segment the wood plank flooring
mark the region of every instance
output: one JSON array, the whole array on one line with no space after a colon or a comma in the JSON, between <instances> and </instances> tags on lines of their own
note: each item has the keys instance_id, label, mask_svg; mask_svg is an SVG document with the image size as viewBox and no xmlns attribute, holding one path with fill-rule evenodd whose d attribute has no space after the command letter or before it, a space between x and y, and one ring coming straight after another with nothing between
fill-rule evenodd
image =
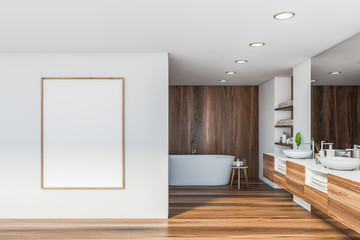
<instances>
[{"instance_id":1,"label":"wood plank flooring","mask_svg":"<svg viewBox=\"0 0 360 240\"><path fill-rule=\"evenodd\" d=\"M250 187L247 191L244 184L241 191L237 191L236 186L204 187L170 187L170 209L169 220L30 220L0 220L0 239L100 239L165 239L169 238L184 239L309 239L352 239L315 215L308 212L293 202L290 194L282 190L275 190L260 181L250 181Z\"/></svg>"}]
</instances>

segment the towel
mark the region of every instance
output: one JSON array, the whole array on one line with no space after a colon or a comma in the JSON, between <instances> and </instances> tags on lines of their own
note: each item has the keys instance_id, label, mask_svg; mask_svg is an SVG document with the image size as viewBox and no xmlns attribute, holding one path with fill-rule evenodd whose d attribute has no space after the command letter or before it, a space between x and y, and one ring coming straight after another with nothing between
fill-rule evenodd
<instances>
[{"instance_id":1,"label":"towel","mask_svg":"<svg viewBox=\"0 0 360 240\"><path fill-rule=\"evenodd\" d=\"M323 184L313 180L312 178L311 183L313 185L317 185L315 186L321 187L326 189L327 188L327 184Z\"/></svg>"},{"instance_id":2,"label":"towel","mask_svg":"<svg viewBox=\"0 0 360 240\"><path fill-rule=\"evenodd\" d=\"M285 171L286 171L286 168L284 168L278 167L278 170Z\"/></svg>"},{"instance_id":3,"label":"towel","mask_svg":"<svg viewBox=\"0 0 360 240\"><path fill-rule=\"evenodd\" d=\"M286 170L286 164L278 164L278 168L281 169Z\"/></svg>"},{"instance_id":4,"label":"towel","mask_svg":"<svg viewBox=\"0 0 360 240\"><path fill-rule=\"evenodd\" d=\"M318 185L319 184L315 184L314 182L312 182L309 184L324 191L327 191L327 187L323 187Z\"/></svg>"},{"instance_id":5,"label":"towel","mask_svg":"<svg viewBox=\"0 0 360 240\"><path fill-rule=\"evenodd\" d=\"M293 104L293 100L291 100L289 101L283 102L278 105L278 107L292 106Z\"/></svg>"},{"instance_id":6,"label":"towel","mask_svg":"<svg viewBox=\"0 0 360 240\"><path fill-rule=\"evenodd\" d=\"M278 171L283 174L286 175L286 164L278 164L277 167Z\"/></svg>"},{"instance_id":7,"label":"towel","mask_svg":"<svg viewBox=\"0 0 360 240\"><path fill-rule=\"evenodd\" d=\"M293 119L285 119L277 121L276 125L293 125Z\"/></svg>"},{"instance_id":8,"label":"towel","mask_svg":"<svg viewBox=\"0 0 360 240\"><path fill-rule=\"evenodd\" d=\"M329 184L325 183L324 183L312 178L311 181L319 185L326 186Z\"/></svg>"},{"instance_id":9,"label":"towel","mask_svg":"<svg viewBox=\"0 0 360 240\"><path fill-rule=\"evenodd\" d=\"M327 176L323 174L321 175L315 175L311 177L311 179L310 184L319 188L323 190L327 191L328 184L327 183Z\"/></svg>"},{"instance_id":10,"label":"towel","mask_svg":"<svg viewBox=\"0 0 360 240\"><path fill-rule=\"evenodd\" d=\"M322 183L327 184L328 180L326 175L316 175L312 176L312 179L318 182Z\"/></svg>"}]
</instances>

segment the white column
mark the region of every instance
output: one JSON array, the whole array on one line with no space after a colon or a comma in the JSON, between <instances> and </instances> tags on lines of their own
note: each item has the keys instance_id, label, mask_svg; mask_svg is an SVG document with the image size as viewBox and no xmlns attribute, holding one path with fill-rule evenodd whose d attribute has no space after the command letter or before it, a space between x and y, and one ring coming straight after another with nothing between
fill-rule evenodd
<instances>
[{"instance_id":1,"label":"white column","mask_svg":"<svg viewBox=\"0 0 360 240\"><path fill-rule=\"evenodd\" d=\"M301 133L303 142L310 142L311 138L311 59L309 59L293 67L293 87L294 115L294 138L297 132ZM296 148L296 144L294 140L294 148ZM307 148L309 146L304 146Z\"/></svg>"}]
</instances>

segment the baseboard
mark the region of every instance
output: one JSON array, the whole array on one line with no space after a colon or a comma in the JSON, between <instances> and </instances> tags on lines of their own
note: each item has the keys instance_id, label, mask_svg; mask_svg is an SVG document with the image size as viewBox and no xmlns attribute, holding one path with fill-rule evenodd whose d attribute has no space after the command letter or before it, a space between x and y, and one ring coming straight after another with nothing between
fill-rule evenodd
<instances>
[{"instance_id":1,"label":"baseboard","mask_svg":"<svg viewBox=\"0 0 360 240\"><path fill-rule=\"evenodd\" d=\"M304 208L308 211L311 212L311 205L305 201L295 195L293 195L293 201L295 202Z\"/></svg>"},{"instance_id":2,"label":"baseboard","mask_svg":"<svg viewBox=\"0 0 360 240\"><path fill-rule=\"evenodd\" d=\"M264 182L270 186L275 189L283 189L281 187L275 184L269 180L263 177L259 177L260 180Z\"/></svg>"}]
</instances>

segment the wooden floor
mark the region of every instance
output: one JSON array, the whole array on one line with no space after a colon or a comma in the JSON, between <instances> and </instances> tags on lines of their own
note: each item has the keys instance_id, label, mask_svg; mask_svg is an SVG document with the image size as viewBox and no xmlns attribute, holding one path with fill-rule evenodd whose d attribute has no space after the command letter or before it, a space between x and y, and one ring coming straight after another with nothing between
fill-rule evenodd
<instances>
[{"instance_id":1,"label":"wooden floor","mask_svg":"<svg viewBox=\"0 0 360 240\"><path fill-rule=\"evenodd\" d=\"M275 190L260 181L251 181L249 190L236 191L236 187L223 186L219 187L170 187L170 220L0 220L0 239L96 239L164 239L168 238L187 239L352 239L315 215L308 212L293 202L290 194L282 190Z\"/></svg>"}]
</instances>

